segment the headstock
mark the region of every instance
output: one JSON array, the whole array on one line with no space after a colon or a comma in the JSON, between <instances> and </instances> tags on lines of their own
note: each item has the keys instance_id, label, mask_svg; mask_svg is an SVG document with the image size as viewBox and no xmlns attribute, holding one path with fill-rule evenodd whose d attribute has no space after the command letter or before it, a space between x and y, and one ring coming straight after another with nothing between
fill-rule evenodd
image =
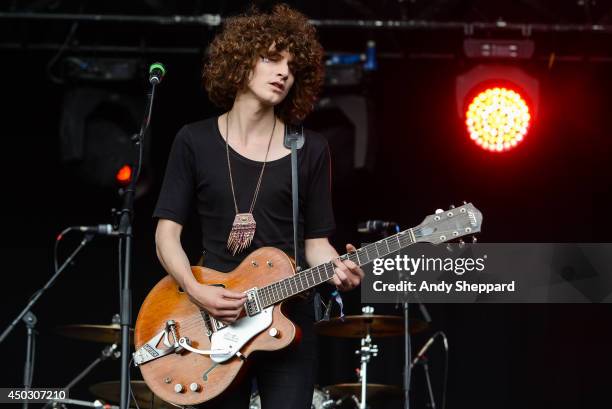
<instances>
[{"instance_id":1,"label":"headstock","mask_svg":"<svg viewBox=\"0 0 612 409\"><path fill-rule=\"evenodd\" d=\"M433 244L437 244L480 232L483 217L481 212L470 203L465 203L461 206L457 207L452 206L446 211L439 209L433 214L426 217L423 222L413 229L416 242L428 242Z\"/></svg>"}]
</instances>

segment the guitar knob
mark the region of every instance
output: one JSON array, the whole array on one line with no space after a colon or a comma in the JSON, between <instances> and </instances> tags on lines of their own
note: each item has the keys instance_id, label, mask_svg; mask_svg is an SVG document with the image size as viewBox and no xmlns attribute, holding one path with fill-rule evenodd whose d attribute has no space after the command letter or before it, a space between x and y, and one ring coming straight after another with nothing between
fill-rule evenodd
<instances>
[{"instance_id":1,"label":"guitar knob","mask_svg":"<svg viewBox=\"0 0 612 409\"><path fill-rule=\"evenodd\" d=\"M200 387L197 383L193 382L195 383L191 383L189 389L193 392L197 392L200 388Z\"/></svg>"},{"instance_id":2,"label":"guitar knob","mask_svg":"<svg viewBox=\"0 0 612 409\"><path fill-rule=\"evenodd\" d=\"M365 306L363 307L362 308L362 313L365 314L370 314L370 315L374 313L374 308L371 306Z\"/></svg>"},{"instance_id":3,"label":"guitar knob","mask_svg":"<svg viewBox=\"0 0 612 409\"><path fill-rule=\"evenodd\" d=\"M268 335L274 338L278 338L280 336L280 332L274 327L273 327L269 330Z\"/></svg>"},{"instance_id":4,"label":"guitar knob","mask_svg":"<svg viewBox=\"0 0 612 409\"><path fill-rule=\"evenodd\" d=\"M174 388L175 393L182 393L184 389L183 385L181 384L176 384L175 383Z\"/></svg>"}]
</instances>

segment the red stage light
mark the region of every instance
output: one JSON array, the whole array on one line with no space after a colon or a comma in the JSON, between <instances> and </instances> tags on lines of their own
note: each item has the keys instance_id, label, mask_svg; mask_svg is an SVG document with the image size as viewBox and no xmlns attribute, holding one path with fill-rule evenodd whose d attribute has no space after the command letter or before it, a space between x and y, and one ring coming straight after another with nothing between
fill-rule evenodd
<instances>
[{"instance_id":1,"label":"red stage light","mask_svg":"<svg viewBox=\"0 0 612 409\"><path fill-rule=\"evenodd\" d=\"M529 107L522 96L516 91L503 87L487 88L478 94L470 103L465 115L468 132L471 139L484 149L497 152L507 151L518 145L524 138L528 132L531 116Z\"/></svg>"},{"instance_id":2,"label":"red stage light","mask_svg":"<svg viewBox=\"0 0 612 409\"><path fill-rule=\"evenodd\" d=\"M122 185L127 185L131 180L132 174L132 170L131 166L127 165L122 166L117 172L115 177L117 182Z\"/></svg>"}]
</instances>

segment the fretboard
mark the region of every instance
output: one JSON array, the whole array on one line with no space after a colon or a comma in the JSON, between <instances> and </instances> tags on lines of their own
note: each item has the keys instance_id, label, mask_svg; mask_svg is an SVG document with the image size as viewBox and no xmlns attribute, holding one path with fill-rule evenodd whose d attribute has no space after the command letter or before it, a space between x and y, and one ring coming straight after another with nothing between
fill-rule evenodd
<instances>
[{"instance_id":1,"label":"fretboard","mask_svg":"<svg viewBox=\"0 0 612 409\"><path fill-rule=\"evenodd\" d=\"M332 261L307 269L292 276L263 287L258 290L258 294L263 309L268 307L314 287L329 280L333 277L335 264ZM414 229L409 229L376 242L367 245L359 249L354 252L345 254L339 257L340 260L350 260L359 266L363 266L371 262L375 259L384 257L408 246L415 243Z\"/></svg>"}]
</instances>

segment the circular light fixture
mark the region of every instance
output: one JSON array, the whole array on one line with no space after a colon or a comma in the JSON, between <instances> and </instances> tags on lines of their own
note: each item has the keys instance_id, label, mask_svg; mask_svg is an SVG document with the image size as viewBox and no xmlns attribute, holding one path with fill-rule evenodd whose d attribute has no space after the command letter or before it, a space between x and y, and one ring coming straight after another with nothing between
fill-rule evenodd
<instances>
[{"instance_id":1,"label":"circular light fixture","mask_svg":"<svg viewBox=\"0 0 612 409\"><path fill-rule=\"evenodd\" d=\"M485 90L476 95L470 103L466 112L466 124L470 138L483 149L496 152L507 151L517 146L524 138L528 131L531 117L529 107L522 96L516 91L503 87L493 87Z\"/></svg>"}]
</instances>

